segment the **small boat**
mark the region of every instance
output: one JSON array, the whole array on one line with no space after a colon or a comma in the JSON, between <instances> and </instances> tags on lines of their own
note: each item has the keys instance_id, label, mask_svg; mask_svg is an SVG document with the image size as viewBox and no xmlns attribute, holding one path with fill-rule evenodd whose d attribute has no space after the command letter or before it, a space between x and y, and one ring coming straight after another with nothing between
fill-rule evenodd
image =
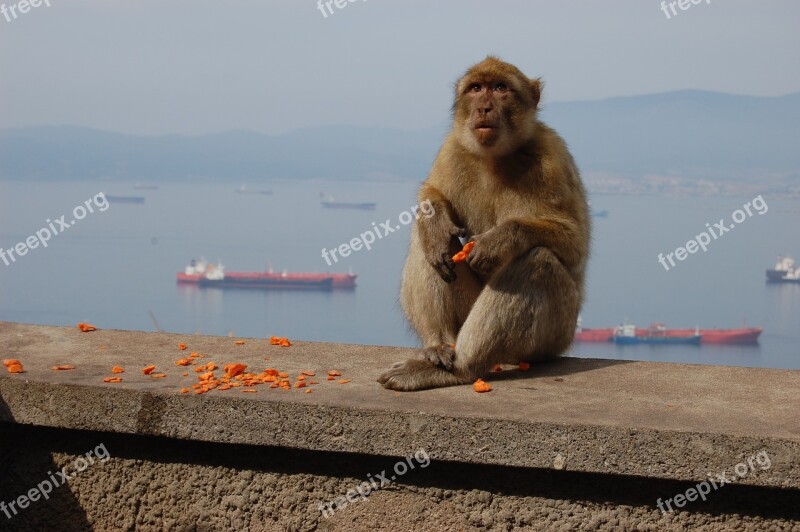
<instances>
[{"instance_id":1,"label":"small boat","mask_svg":"<svg viewBox=\"0 0 800 532\"><path fill-rule=\"evenodd\" d=\"M800 267L796 268L794 260L790 257L779 256L775 268L766 270L767 283L800 283Z\"/></svg>"},{"instance_id":2,"label":"small boat","mask_svg":"<svg viewBox=\"0 0 800 532\"><path fill-rule=\"evenodd\" d=\"M107 195L106 198L109 203L130 204L145 204L145 196L127 196L129 195L121 196Z\"/></svg>"},{"instance_id":3,"label":"small boat","mask_svg":"<svg viewBox=\"0 0 800 532\"><path fill-rule=\"evenodd\" d=\"M699 345L701 341L701 335L698 329L687 335L673 335L667 334L667 328L662 324L653 324L648 328L643 331L638 331L635 325L625 324L615 328L612 340L614 343L622 345L644 344L667 345L680 344Z\"/></svg>"},{"instance_id":4,"label":"small boat","mask_svg":"<svg viewBox=\"0 0 800 532\"><path fill-rule=\"evenodd\" d=\"M240 194L250 194L271 195L273 193L271 189L250 189L243 185L235 191Z\"/></svg>"},{"instance_id":5,"label":"small boat","mask_svg":"<svg viewBox=\"0 0 800 532\"><path fill-rule=\"evenodd\" d=\"M202 287L268 289L317 290L346 289L351 289L355 288L356 275L352 273L344 274L314 273L292 273L286 272L276 273L271 270L263 272L226 272L222 263L210 264L203 258L199 260L192 260L183 272L179 272L176 277L179 284L191 284Z\"/></svg>"},{"instance_id":6,"label":"small boat","mask_svg":"<svg viewBox=\"0 0 800 532\"><path fill-rule=\"evenodd\" d=\"M369 210L374 210L376 207L376 203L372 202L344 202L335 200L332 196L321 193L321 205L326 208L346 209Z\"/></svg>"}]
</instances>

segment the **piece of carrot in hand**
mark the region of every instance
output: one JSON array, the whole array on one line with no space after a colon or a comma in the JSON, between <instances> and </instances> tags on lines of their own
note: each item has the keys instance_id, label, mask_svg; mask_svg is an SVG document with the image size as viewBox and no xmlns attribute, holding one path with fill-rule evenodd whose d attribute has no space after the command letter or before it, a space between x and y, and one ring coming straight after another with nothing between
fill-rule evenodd
<instances>
[{"instance_id":1,"label":"piece of carrot in hand","mask_svg":"<svg viewBox=\"0 0 800 532\"><path fill-rule=\"evenodd\" d=\"M463 247L461 251L457 252L456 254L452 256L452 260L457 263L466 261L467 257L474 247L476 242L471 241L466 243Z\"/></svg>"}]
</instances>

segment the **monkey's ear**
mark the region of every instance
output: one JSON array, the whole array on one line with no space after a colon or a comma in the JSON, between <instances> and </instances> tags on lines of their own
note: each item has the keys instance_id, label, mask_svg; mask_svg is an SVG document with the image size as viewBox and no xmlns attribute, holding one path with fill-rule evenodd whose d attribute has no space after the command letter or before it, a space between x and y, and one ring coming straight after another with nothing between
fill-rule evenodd
<instances>
[{"instance_id":1,"label":"monkey's ear","mask_svg":"<svg viewBox=\"0 0 800 532\"><path fill-rule=\"evenodd\" d=\"M529 80L530 91L534 102L534 106L538 108L539 101L540 101L543 84L542 78L533 78Z\"/></svg>"}]
</instances>

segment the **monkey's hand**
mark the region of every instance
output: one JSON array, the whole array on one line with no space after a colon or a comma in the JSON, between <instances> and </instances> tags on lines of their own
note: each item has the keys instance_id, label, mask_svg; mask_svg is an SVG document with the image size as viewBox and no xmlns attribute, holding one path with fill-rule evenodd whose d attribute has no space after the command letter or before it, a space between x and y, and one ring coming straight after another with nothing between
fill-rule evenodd
<instances>
[{"instance_id":1,"label":"monkey's hand","mask_svg":"<svg viewBox=\"0 0 800 532\"><path fill-rule=\"evenodd\" d=\"M444 214L440 214L429 219L419 219L418 227L426 260L436 271L445 282L450 283L456 279L455 264L451 258L454 238L466 236L466 230L458 227Z\"/></svg>"},{"instance_id":2,"label":"monkey's hand","mask_svg":"<svg viewBox=\"0 0 800 532\"><path fill-rule=\"evenodd\" d=\"M501 225L495 227L484 233L471 238L476 244L465 260L473 271L484 276L490 276L501 267L508 263L514 257L514 236L508 227Z\"/></svg>"}]
</instances>

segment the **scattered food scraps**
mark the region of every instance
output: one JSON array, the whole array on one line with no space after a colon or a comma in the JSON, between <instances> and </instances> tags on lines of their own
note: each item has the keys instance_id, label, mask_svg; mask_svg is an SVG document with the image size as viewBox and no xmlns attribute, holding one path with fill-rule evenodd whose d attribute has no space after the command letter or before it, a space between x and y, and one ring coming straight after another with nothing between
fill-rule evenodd
<instances>
[{"instance_id":1,"label":"scattered food scraps","mask_svg":"<svg viewBox=\"0 0 800 532\"><path fill-rule=\"evenodd\" d=\"M107 377L103 379L103 382L108 383L119 383L123 381L124 380L120 377Z\"/></svg>"},{"instance_id":2,"label":"scattered food scraps","mask_svg":"<svg viewBox=\"0 0 800 532\"><path fill-rule=\"evenodd\" d=\"M149 375L151 376L149 377L158 379L162 378L166 378L168 376L164 373L153 373Z\"/></svg>"},{"instance_id":3,"label":"scattered food scraps","mask_svg":"<svg viewBox=\"0 0 800 532\"><path fill-rule=\"evenodd\" d=\"M300 372L302 373L301 374L305 376L314 376L316 375L315 372L311 371L305 370Z\"/></svg>"},{"instance_id":4,"label":"scattered food scraps","mask_svg":"<svg viewBox=\"0 0 800 532\"><path fill-rule=\"evenodd\" d=\"M154 365L149 365L142 369L143 374L146 375L150 375L156 368L156 366Z\"/></svg>"},{"instance_id":5,"label":"scattered food scraps","mask_svg":"<svg viewBox=\"0 0 800 532\"><path fill-rule=\"evenodd\" d=\"M352 379L341 379L337 382L340 384L346 384L352 381L350 380Z\"/></svg>"},{"instance_id":6,"label":"scattered food scraps","mask_svg":"<svg viewBox=\"0 0 800 532\"><path fill-rule=\"evenodd\" d=\"M237 340L233 343L236 345L245 345L245 341L243 340Z\"/></svg>"},{"instance_id":7,"label":"scattered food scraps","mask_svg":"<svg viewBox=\"0 0 800 532\"><path fill-rule=\"evenodd\" d=\"M24 371L22 364L17 361L14 361L17 363L14 363L6 365L6 366L8 373L16 374L17 373L23 373Z\"/></svg>"},{"instance_id":8,"label":"scattered food scraps","mask_svg":"<svg viewBox=\"0 0 800 532\"><path fill-rule=\"evenodd\" d=\"M125 370L122 367L118 366L113 366L111 372L115 374L124 373Z\"/></svg>"},{"instance_id":9,"label":"scattered food scraps","mask_svg":"<svg viewBox=\"0 0 800 532\"><path fill-rule=\"evenodd\" d=\"M292 345L288 338L284 337L271 336L270 339L270 344L272 345L276 345L286 347L288 347Z\"/></svg>"},{"instance_id":10,"label":"scattered food scraps","mask_svg":"<svg viewBox=\"0 0 800 532\"><path fill-rule=\"evenodd\" d=\"M331 370L328 372L328 376L337 377L335 376L340 376L342 375L339 371L335 370Z\"/></svg>"},{"instance_id":11,"label":"scattered food scraps","mask_svg":"<svg viewBox=\"0 0 800 532\"><path fill-rule=\"evenodd\" d=\"M526 362L520 362L519 365L519 369L524 372L528 371L530 368L530 364Z\"/></svg>"},{"instance_id":12,"label":"scattered food scraps","mask_svg":"<svg viewBox=\"0 0 800 532\"><path fill-rule=\"evenodd\" d=\"M57 371L63 371L75 369L75 365L64 364L62 365L58 365L51 367L52 370Z\"/></svg>"},{"instance_id":13,"label":"scattered food scraps","mask_svg":"<svg viewBox=\"0 0 800 532\"><path fill-rule=\"evenodd\" d=\"M87 332L96 331L97 329L96 327L88 323L77 323L77 328L83 332Z\"/></svg>"},{"instance_id":14,"label":"scattered food scraps","mask_svg":"<svg viewBox=\"0 0 800 532\"><path fill-rule=\"evenodd\" d=\"M241 374L245 371L248 366L246 364L236 363L228 364L223 367L223 368L227 376L231 378L235 377Z\"/></svg>"},{"instance_id":15,"label":"scattered food scraps","mask_svg":"<svg viewBox=\"0 0 800 532\"><path fill-rule=\"evenodd\" d=\"M185 394L190 392L190 389L185 387L180 390L181 395L182 394Z\"/></svg>"},{"instance_id":16,"label":"scattered food scraps","mask_svg":"<svg viewBox=\"0 0 800 532\"><path fill-rule=\"evenodd\" d=\"M187 345L184 343L180 343L179 342L178 347L181 350L185 350L187 349Z\"/></svg>"},{"instance_id":17,"label":"scattered food scraps","mask_svg":"<svg viewBox=\"0 0 800 532\"><path fill-rule=\"evenodd\" d=\"M477 379L473 385L474 392L483 393L488 392L492 390L492 386L488 383L483 381L482 379Z\"/></svg>"},{"instance_id":18,"label":"scattered food scraps","mask_svg":"<svg viewBox=\"0 0 800 532\"><path fill-rule=\"evenodd\" d=\"M192 359L190 358L182 358L174 363L178 366L188 366L192 364Z\"/></svg>"}]
</instances>

